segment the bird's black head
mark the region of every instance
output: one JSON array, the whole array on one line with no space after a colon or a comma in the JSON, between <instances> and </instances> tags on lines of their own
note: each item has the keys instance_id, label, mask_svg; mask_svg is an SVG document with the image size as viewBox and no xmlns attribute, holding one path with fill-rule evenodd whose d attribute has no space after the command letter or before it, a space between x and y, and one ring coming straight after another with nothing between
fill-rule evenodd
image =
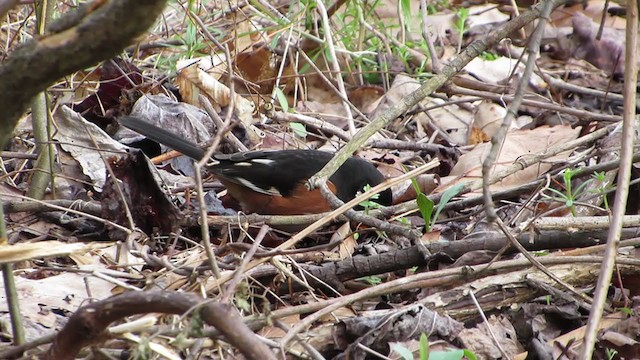
<instances>
[{"instance_id":1,"label":"bird's black head","mask_svg":"<svg viewBox=\"0 0 640 360\"><path fill-rule=\"evenodd\" d=\"M375 186L384 181L384 176L369 162L363 159L351 157L331 176L330 180L336 185L337 191L337 197L346 202L354 198L358 191L362 191L366 185ZM392 204L392 193L389 188L380 193L376 202L382 205L387 206Z\"/></svg>"}]
</instances>

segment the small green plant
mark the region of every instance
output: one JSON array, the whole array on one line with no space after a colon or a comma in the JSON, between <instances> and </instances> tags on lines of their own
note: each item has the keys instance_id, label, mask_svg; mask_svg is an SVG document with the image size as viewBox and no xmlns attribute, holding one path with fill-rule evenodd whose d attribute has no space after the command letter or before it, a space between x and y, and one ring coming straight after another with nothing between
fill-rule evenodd
<instances>
[{"instance_id":1,"label":"small green plant","mask_svg":"<svg viewBox=\"0 0 640 360\"><path fill-rule=\"evenodd\" d=\"M608 211L610 211L610 209L608 201L607 194L610 190L614 188L614 186L607 182L606 174L603 170L603 172L594 172L592 179L600 184L598 188L591 190L596 194L602 196L604 208Z\"/></svg>"},{"instance_id":2,"label":"small green plant","mask_svg":"<svg viewBox=\"0 0 640 360\"><path fill-rule=\"evenodd\" d=\"M589 179L583 183L575 189L573 189L572 182L573 177L576 173L576 171L572 169L566 169L563 174L563 178L564 192L555 189L547 188L553 195L549 195L542 192L542 195L547 198L557 201L562 202L569 208L572 215L576 216L575 206L575 202L582 193L584 189L593 179Z\"/></svg>"},{"instance_id":3,"label":"small green plant","mask_svg":"<svg viewBox=\"0 0 640 360\"><path fill-rule=\"evenodd\" d=\"M608 360L613 360L616 356L618 354L617 350L608 348L605 349L606 355Z\"/></svg>"},{"instance_id":4,"label":"small green plant","mask_svg":"<svg viewBox=\"0 0 640 360\"><path fill-rule=\"evenodd\" d=\"M492 61L496 60L501 57L500 56L491 52L487 51L483 51L480 55L481 58L487 61Z\"/></svg>"},{"instance_id":5,"label":"small green plant","mask_svg":"<svg viewBox=\"0 0 640 360\"><path fill-rule=\"evenodd\" d=\"M424 333L420 335L419 346L419 354L418 359L423 360L460 360L465 358L471 360L476 360L477 358L474 353L466 349L460 350L434 351L430 351L428 338ZM415 358L411 350L400 344L394 344L392 347L392 351L396 352L403 360L414 360Z\"/></svg>"},{"instance_id":6,"label":"small green plant","mask_svg":"<svg viewBox=\"0 0 640 360\"><path fill-rule=\"evenodd\" d=\"M420 212L425 223L425 232L431 231L432 224L434 224L446 204L463 189L464 184L459 184L448 189L443 193L435 213L433 211L435 206L434 202L425 195L421 190L416 180L412 178L412 183L417 194L416 201Z\"/></svg>"},{"instance_id":7,"label":"small green plant","mask_svg":"<svg viewBox=\"0 0 640 360\"><path fill-rule=\"evenodd\" d=\"M278 101L278 103L282 109L283 112L289 112L290 110L287 98L283 91L279 87L275 87L273 91L274 91L275 96Z\"/></svg>"},{"instance_id":8,"label":"small green plant","mask_svg":"<svg viewBox=\"0 0 640 360\"><path fill-rule=\"evenodd\" d=\"M197 57L199 52L207 47L207 45L199 34L197 27L193 22L188 22L185 34L182 40L186 46L186 50L183 56L188 59L192 58Z\"/></svg>"},{"instance_id":9,"label":"small green plant","mask_svg":"<svg viewBox=\"0 0 640 360\"><path fill-rule=\"evenodd\" d=\"M289 124L289 125L295 135L301 138L306 138L308 134L308 133L304 124L296 122L293 122Z\"/></svg>"},{"instance_id":10,"label":"small green plant","mask_svg":"<svg viewBox=\"0 0 640 360\"><path fill-rule=\"evenodd\" d=\"M391 350L399 355L402 359L407 360L412 360L414 359L413 354L408 348L400 344L396 343L394 345L393 343Z\"/></svg>"},{"instance_id":11,"label":"small green plant","mask_svg":"<svg viewBox=\"0 0 640 360\"><path fill-rule=\"evenodd\" d=\"M379 194L375 194L368 199L358 204L364 209L365 214L368 214L371 209L377 209L381 207L381 205L374 200L380 199L379 198ZM368 192L371 188L371 186L367 184L363 188L363 192Z\"/></svg>"},{"instance_id":12,"label":"small green plant","mask_svg":"<svg viewBox=\"0 0 640 360\"><path fill-rule=\"evenodd\" d=\"M436 351L430 353L429 360L459 360L463 359L476 360L477 358L472 351L465 349L460 350Z\"/></svg>"},{"instance_id":13,"label":"small green plant","mask_svg":"<svg viewBox=\"0 0 640 360\"><path fill-rule=\"evenodd\" d=\"M622 312L628 316L633 316L633 310L627 307L624 307L617 309Z\"/></svg>"},{"instance_id":14,"label":"small green plant","mask_svg":"<svg viewBox=\"0 0 640 360\"><path fill-rule=\"evenodd\" d=\"M252 306L251 303L251 298L250 291L246 282L240 282L237 289L234 294L233 300L237 308L243 311L247 311L247 312L251 311Z\"/></svg>"},{"instance_id":15,"label":"small green plant","mask_svg":"<svg viewBox=\"0 0 640 360\"><path fill-rule=\"evenodd\" d=\"M197 337L204 336L204 321L202 317L202 314L200 310L196 311L194 311L193 316L191 316L190 320L189 320L187 329L188 329L187 333Z\"/></svg>"},{"instance_id":16,"label":"small green plant","mask_svg":"<svg viewBox=\"0 0 640 360\"><path fill-rule=\"evenodd\" d=\"M458 49L458 53L460 52L462 44L463 38L464 33L468 30L466 23L469 16L469 10L465 7L458 9L456 16L456 20L454 25L457 31L459 38Z\"/></svg>"},{"instance_id":17,"label":"small green plant","mask_svg":"<svg viewBox=\"0 0 640 360\"><path fill-rule=\"evenodd\" d=\"M466 8L462 7L457 10L455 26L459 34L463 34L467 31L466 24L466 20L468 19L469 15L469 10Z\"/></svg>"},{"instance_id":18,"label":"small green plant","mask_svg":"<svg viewBox=\"0 0 640 360\"><path fill-rule=\"evenodd\" d=\"M428 360L430 356L430 351L428 338L426 334L422 333L420 337L419 344L419 355L421 360Z\"/></svg>"},{"instance_id":19,"label":"small green plant","mask_svg":"<svg viewBox=\"0 0 640 360\"><path fill-rule=\"evenodd\" d=\"M413 27L412 19L413 17L411 11L411 0L400 0L398 4L400 8L400 12L402 17L403 17L403 21L408 32L410 32Z\"/></svg>"},{"instance_id":20,"label":"small green plant","mask_svg":"<svg viewBox=\"0 0 640 360\"><path fill-rule=\"evenodd\" d=\"M382 283L382 278L381 278L378 276L368 276L366 277L360 278L359 280L363 281L371 285L377 285L381 283Z\"/></svg>"}]
</instances>

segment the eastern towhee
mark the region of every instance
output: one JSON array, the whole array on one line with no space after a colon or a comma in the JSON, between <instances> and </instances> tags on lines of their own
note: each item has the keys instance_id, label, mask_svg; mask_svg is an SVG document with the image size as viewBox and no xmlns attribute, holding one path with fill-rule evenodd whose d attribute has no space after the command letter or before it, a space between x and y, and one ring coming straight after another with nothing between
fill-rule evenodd
<instances>
[{"instance_id":1,"label":"eastern towhee","mask_svg":"<svg viewBox=\"0 0 640 360\"><path fill-rule=\"evenodd\" d=\"M214 154L208 167L227 189L229 194L240 203L243 211L269 215L286 215L319 213L332 210L318 189L309 191L305 183L308 179L322 169L333 156L332 153L315 150L280 150L278 151L253 151L230 154ZM384 176L369 162L363 159L351 157L331 176L328 183L329 187L342 201L346 202L354 198L357 192L362 190L365 185L375 186L384 180ZM194 159L201 160L206 152L196 145L170 132L135 117L126 116L119 119L122 125L151 139ZM392 191L388 189L379 194L377 202L383 205L392 205Z\"/></svg>"}]
</instances>

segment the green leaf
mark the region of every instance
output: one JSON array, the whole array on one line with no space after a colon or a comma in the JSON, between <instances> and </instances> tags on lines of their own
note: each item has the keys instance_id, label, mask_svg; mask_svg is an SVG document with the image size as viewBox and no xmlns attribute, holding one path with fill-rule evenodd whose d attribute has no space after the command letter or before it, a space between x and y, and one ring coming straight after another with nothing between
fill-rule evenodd
<instances>
[{"instance_id":1,"label":"green leaf","mask_svg":"<svg viewBox=\"0 0 640 360\"><path fill-rule=\"evenodd\" d=\"M382 279L380 277L376 276L369 276L361 278L361 280L366 282L369 284L373 285L377 285L382 283Z\"/></svg>"},{"instance_id":2,"label":"green leaf","mask_svg":"<svg viewBox=\"0 0 640 360\"><path fill-rule=\"evenodd\" d=\"M411 351L407 348L401 345L396 343L397 344L392 344L392 351L396 352L398 354L405 360L413 360L413 355Z\"/></svg>"},{"instance_id":3,"label":"green leaf","mask_svg":"<svg viewBox=\"0 0 640 360\"><path fill-rule=\"evenodd\" d=\"M188 324L188 329L190 334L194 334L194 336L204 336L203 330L204 328L204 321L202 317L202 315L200 311L195 311L194 314Z\"/></svg>"},{"instance_id":4,"label":"green leaf","mask_svg":"<svg viewBox=\"0 0 640 360\"><path fill-rule=\"evenodd\" d=\"M416 199L418 207L425 223L425 230L426 232L430 231L431 227L431 217L434 207L434 202L425 195L423 193L419 193Z\"/></svg>"},{"instance_id":5,"label":"green leaf","mask_svg":"<svg viewBox=\"0 0 640 360\"><path fill-rule=\"evenodd\" d=\"M473 352L467 349L463 349L464 357L465 357L470 360L477 360L477 358Z\"/></svg>"},{"instance_id":6,"label":"green leaf","mask_svg":"<svg viewBox=\"0 0 640 360\"><path fill-rule=\"evenodd\" d=\"M573 177L575 173L572 168L568 168L564 171L563 175L563 179L565 183L571 183L572 177Z\"/></svg>"},{"instance_id":7,"label":"green leaf","mask_svg":"<svg viewBox=\"0 0 640 360\"><path fill-rule=\"evenodd\" d=\"M247 300L239 297L235 297L235 303L237 307L243 310L248 311L251 309L251 306Z\"/></svg>"},{"instance_id":8,"label":"green leaf","mask_svg":"<svg viewBox=\"0 0 640 360\"><path fill-rule=\"evenodd\" d=\"M566 194L563 193L555 189L550 188L546 189L553 193L559 196L558 198L557 198L550 196L549 197L555 200L564 199L568 198L567 197Z\"/></svg>"},{"instance_id":9,"label":"green leaf","mask_svg":"<svg viewBox=\"0 0 640 360\"><path fill-rule=\"evenodd\" d=\"M440 213L444 208L449 201L458 194L460 193L464 186L464 184L458 184L446 190L443 194L441 198L436 211L433 218L434 222L436 221Z\"/></svg>"},{"instance_id":10,"label":"green leaf","mask_svg":"<svg viewBox=\"0 0 640 360\"><path fill-rule=\"evenodd\" d=\"M401 13L403 15L407 30L411 32L412 25L411 2L411 0L400 0Z\"/></svg>"},{"instance_id":11,"label":"green leaf","mask_svg":"<svg viewBox=\"0 0 640 360\"><path fill-rule=\"evenodd\" d=\"M422 192L418 183L416 179L415 178L411 178L411 182L414 189L416 193L417 194L421 194ZM406 168L405 169L406 171Z\"/></svg>"},{"instance_id":12,"label":"green leaf","mask_svg":"<svg viewBox=\"0 0 640 360\"><path fill-rule=\"evenodd\" d=\"M297 122L292 122L291 124L290 122L290 127L296 136L303 138L305 138L308 134L305 125Z\"/></svg>"},{"instance_id":13,"label":"green leaf","mask_svg":"<svg viewBox=\"0 0 640 360\"><path fill-rule=\"evenodd\" d=\"M334 61L334 59L331 52L329 47L325 47L324 50L324 54L328 62L330 63Z\"/></svg>"},{"instance_id":14,"label":"green leaf","mask_svg":"<svg viewBox=\"0 0 640 360\"><path fill-rule=\"evenodd\" d=\"M467 19L469 16L469 12L467 8L460 8L457 13L456 26L457 29L461 36L465 31L466 33L466 28L465 23Z\"/></svg>"},{"instance_id":15,"label":"green leaf","mask_svg":"<svg viewBox=\"0 0 640 360\"><path fill-rule=\"evenodd\" d=\"M480 56L483 59L486 61L494 61L501 57L500 56L491 52L485 51L483 51Z\"/></svg>"},{"instance_id":16,"label":"green leaf","mask_svg":"<svg viewBox=\"0 0 640 360\"><path fill-rule=\"evenodd\" d=\"M429 360L462 360L465 355L465 354L464 350L452 350L448 351L435 351L430 353Z\"/></svg>"},{"instance_id":17,"label":"green leaf","mask_svg":"<svg viewBox=\"0 0 640 360\"><path fill-rule=\"evenodd\" d=\"M419 356L421 360L425 360L429 359L430 355L429 343L427 335L423 332L420 337L419 344Z\"/></svg>"},{"instance_id":18,"label":"green leaf","mask_svg":"<svg viewBox=\"0 0 640 360\"><path fill-rule=\"evenodd\" d=\"M632 316L633 314L633 310L627 307L623 307L618 309L619 310L628 316Z\"/></svg>"},{"instance_id":19,"label":"green leaf","mask_svg":"<svg viewBox=\"0 0 640 360\"><path fill-rule=\"evenodd\" d=\"M289 112L289 107L287 99L281 88L276 87L274 90L279 103L284 112Z\"/></svg>"}]
</instances>

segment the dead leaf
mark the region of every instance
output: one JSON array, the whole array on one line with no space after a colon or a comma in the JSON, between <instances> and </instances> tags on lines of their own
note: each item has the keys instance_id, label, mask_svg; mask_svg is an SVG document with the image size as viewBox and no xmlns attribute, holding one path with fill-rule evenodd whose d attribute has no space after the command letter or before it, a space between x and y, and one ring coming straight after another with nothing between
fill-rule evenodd
<instances>
[{"instance_id":1,"label":"dead leaf","mask_svg":"<svg viewBox=\"0 0 640 360\"><path fill-rule=\"evenodd\" d=\"M569 126L557 126L553 127L543 126L532 130L516 130L508 133L493 169L492 174L500 171L514 164L520 158L544 153L549 148L575 139L579 135L580 128L573 129ZM453 168L450 175L460 177L456 181L444 183L437 191L461 182L467 182L471 180L477 180L482 178L482 163L486 157L491 147L491 143L484 143L477 146L470 152L461 156L458 162ZM533 165L507 177L501 181L490 186L491 191L495 191L512 187L527 183L536 179L550 169L553 161L562 161L570 152L564 152L548 159L544 163Z\"/></svg>"},{"instance_id":2,"label":"dead leaf","mask_svg":"<svg viewBox=\"0 0 640 360\"><path fill-rule=\"evenodd\" d=\"M198 64L194 64L181 70L178 75L178 80L181 92L185 92L183 97L186 101L190 101L193 106L200 107L200 101L197 94L202 94L207 96L211 102L225 108L231 101L231 92L229 88L210 75L198 66ZM253 114L255 107L253 103L236 93L234 97L234 113L247 131L247 135L253 144L258 144L263 133L254 126Z\"/></svg>"},{"instance_id":3,"label":"dead leaf","mask_svg":"<svg viewBox=\"0 0 640 360\"><path fill-rule=\"evenodd\" d=\"M477 107L474 116L467 144L472 145L478 144L484 142L490 141L500 128L507 113L507 111L504 107L489 101L482 101ZM512 124L512 130L516 126Z\"/></svg>"},{"instance_id":4,"label":"dead leaf","mask_svg":"<svg viewBox=\"0 0 640 360\"><path fill-rule=\"evenodd\" d=\"M69 153L80 165L84 174L90 178L94 188L99 191L104 184L105 180L106 168L99 151L87 151L88 148L91 149L98 147L101 151L107 151L112 157L114 153L124 152L126 147L113 139L97 126L87 121L76 112L65 106L59 107L54 116L56 120L57 130L52 137L60 143L60 147Z\"/></svg>"}]
</instances>

